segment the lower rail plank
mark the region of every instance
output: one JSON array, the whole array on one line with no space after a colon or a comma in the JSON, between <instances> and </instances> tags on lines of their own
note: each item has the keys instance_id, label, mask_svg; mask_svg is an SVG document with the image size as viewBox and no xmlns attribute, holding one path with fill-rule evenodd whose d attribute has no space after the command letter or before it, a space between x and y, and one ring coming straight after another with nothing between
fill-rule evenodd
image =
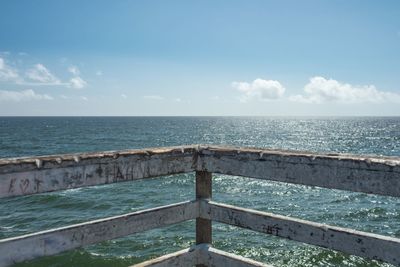
<instances>
[{"instance_id":1,"label":"lower rail plank","mask_svg":"<svg viewBox=\"0 0 400 267\"><path fill-rule=\"evenodd\" d=\"M219 266L240 267L271 267L273 266L259 262L240 256L223 251L214 248L209 246L204 246L199 248L199 254L198 258L200 264L207 266Z\"/></svg>"},{"instance_id":2,"label":"lower rail plank","mask_svg":"<svg viewBox=\"0 0 400 267\"><path fill-rule=\"evenodd\" d=\"M189 248L172 253L150 260L131 266L132 267L158 267L181 266L192 266L200 264L206 266L219 266L242 267L273 267L270 265L264 264L247 258L226 252L213 248L210 244L206 243L195 245Z\"/></svg>"},{"instance_id":3,"label":"lower rail plank","mask_svg":"<svg viewBox=\"0 0 400 267\"><path fill-rule=\"evenodd\" d=\"M215 221L232 225L297 241L326 248L327 248L362 257L385 262L400 266L400 239L396 238L349 229L322 224L294 218L227 205L214 202L204 202L201 203L200 216L206 219L211 219Z\"/></svg>"},{"instance_id":4,"label":"lower rail plank","mask_svg":"<svg viewBox=\"0 0 400 267\"><path fill-rule=\"evenodd\" d=\"M199 214L198 201L188 201L175 204L150 209L83 223L36 233L0 240L0 266L5 266L43 256L47 256L57 254L61 252L100 242L125 236L131 234L140 232L173 224L197 218Z\"/></svg>"},{"instance_id":5,"label":"lower rail plank","mask_svg":"<svg viewBox=\"0 0 400 267\"><path fill-rule=\"evenodd\" d=\"M161 256L161 257L154 259L149 260L132 266L130 267L146 267L150 266L154 267L158 267L181 266L192 266L196 264L197 260L196 253L198 252L194 249L192 248L188 248L176 252Z\"/></svg>"}]
</instances>

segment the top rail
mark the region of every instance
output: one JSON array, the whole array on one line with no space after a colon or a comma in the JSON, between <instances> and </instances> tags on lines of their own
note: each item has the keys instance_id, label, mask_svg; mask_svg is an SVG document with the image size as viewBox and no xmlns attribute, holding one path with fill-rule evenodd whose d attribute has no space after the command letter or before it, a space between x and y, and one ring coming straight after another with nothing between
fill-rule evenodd
<instances>
[{"instance_id":1,"label":"top rail","mask_svg":"<svg viewBox=\"0 0 400 267\"><path fill-rule=\"evenodd\" d=\"M235 175L290 183L314 186L359 192L400 197L400 157L384 157L360 156L345 154L320 154L307 152L303 152L272 150L263 150L248 148L242 148L235 151L231 148L219 147L211 147L202 151L203 155L202 160L204 169L210 172Z\"/></svg>"},{"instance_id":2,"label":"top rail","mask_svg":"<svg viewBox=\"0 0 400 267\"><path fill-rule=\"evenodd\" d=\"M0 159L0 197L5 197L25 195L90 186L113 183L180 173L191 172L194 168L194 146L185 146L183 147L176 147L130 150L76 154L60 155L24 158L4 159Z\"/></svg>"},{"instance_id":3,"label":"top rail","mask_svg":"<svg viewBox=\"0 0 400 267\"><path fill-rule=\"evenodd\" d=\"M196 171L203 171L306 185L400 197L400 157L359 156L344 154L322 154L306 152L220 146L196 145L186 146L90 153L7 159L0 159L0 197L7 197L24 195L119 182Z\"/></svg>"}]
</instances>

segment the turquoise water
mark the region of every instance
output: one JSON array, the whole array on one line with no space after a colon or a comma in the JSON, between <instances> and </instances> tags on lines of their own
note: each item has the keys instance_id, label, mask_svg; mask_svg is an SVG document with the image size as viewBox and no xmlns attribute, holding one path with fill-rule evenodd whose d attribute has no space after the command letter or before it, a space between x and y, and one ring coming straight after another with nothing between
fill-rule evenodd
<instances>
[{"instance_id":1,"label":"turquoise water","mask_svg":"<svg viewBox=\"0 0 400 267\"><path fill-rule=\"evenodd\" d=\"M400 118L307 118L235 117L93 117L77 118L62 117L14 118L2 117L0 121L0 158L36 155L165 146L200 143L219 144L327 152L400 156ZM194 198L194 174L185 174L167 177L64 191L53 193L14 198L0 199L0 239L104 217L186 200ZM272 182L246 178L215 175L213 182L213 198L217 201L260 210L392 236L400 237L400 199L356 193ZM184 223L98 244L58 255L21 264L17 266L125 266L187 247L194 243L194 221ZM316 247L215 223L213 227L215 247L278 266L390 266Z\"/></svg>"}]
</instances>

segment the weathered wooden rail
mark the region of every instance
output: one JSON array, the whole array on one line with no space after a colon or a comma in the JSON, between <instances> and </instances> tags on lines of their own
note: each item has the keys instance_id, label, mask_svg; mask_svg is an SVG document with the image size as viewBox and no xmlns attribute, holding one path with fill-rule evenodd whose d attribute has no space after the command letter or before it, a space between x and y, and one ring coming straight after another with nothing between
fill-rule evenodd
<instances>
[{"instance_id":1,"label":"weathered wooden rail","mask_svg":"<svg viewBox=\"0 0 400 267\"><path fill-rule=\"evenodd\" d=\"M193 145L189 146L52 156L28 158L0 159L0 198L11 197L119 182L124 182L181 173L196 172L196 200L189 201L87 222L21 236L0 240L0 266L8 266L15 263L49 255L151 229L194 219L196 220L196 246L136 265L138 266L269 266L248 259L218 250L212 247L212 220L264 233L389 263L400 266L400 239L338 227L217 203L212 201L212 173L216 173L345 190L400 197L400 157L374 157L334 154L317 154L313 153L260 149Z\"/></svg>"}]
</instances>

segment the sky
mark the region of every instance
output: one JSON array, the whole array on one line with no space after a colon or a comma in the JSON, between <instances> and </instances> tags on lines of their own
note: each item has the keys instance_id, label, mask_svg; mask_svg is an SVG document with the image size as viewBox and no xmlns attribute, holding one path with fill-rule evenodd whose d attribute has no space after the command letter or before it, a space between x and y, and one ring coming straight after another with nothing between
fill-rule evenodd
<instances>
[{"instance_id":1,"label":"sky","mask_svg":"<svg viewBox=\"0 0 400 267\"><path fill-rule=\"evenodd\" d=\"M210 1L147 1L1 0L0 5L0 116L244 116L400 116L400 1L311 0L299 1L214 0Z\"/></svg>"}]
</instances>

